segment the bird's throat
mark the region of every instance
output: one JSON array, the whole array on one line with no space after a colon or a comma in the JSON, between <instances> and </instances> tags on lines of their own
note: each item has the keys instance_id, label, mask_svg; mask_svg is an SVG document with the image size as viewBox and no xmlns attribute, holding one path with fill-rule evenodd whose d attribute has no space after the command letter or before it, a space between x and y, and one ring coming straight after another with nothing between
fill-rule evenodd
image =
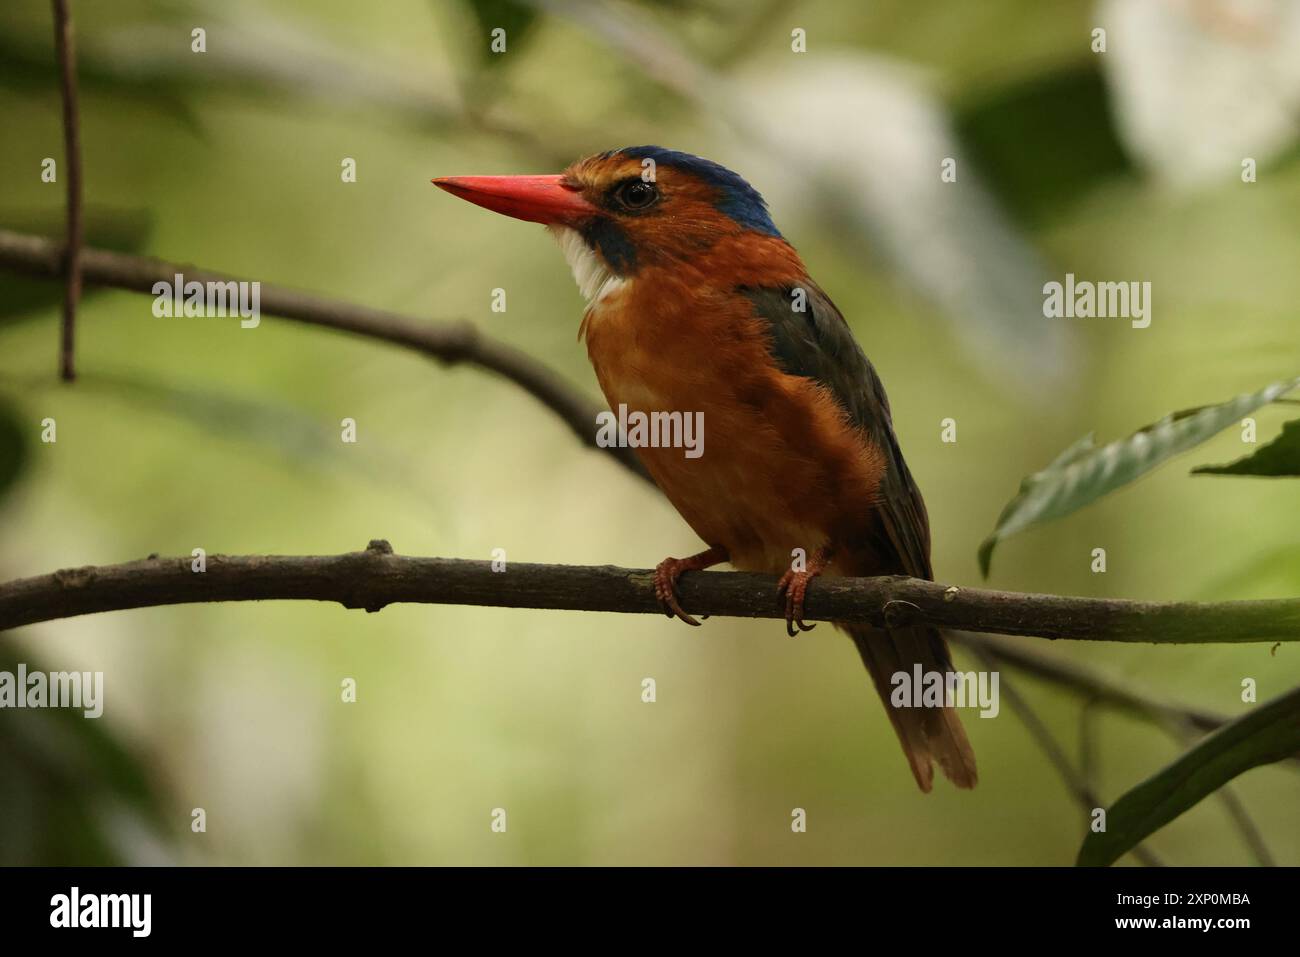
<instances>
[{"instance_id":1,"label":"bird's throat","mask_svg":"<svg viewBox=\"0 0 1300 957\"><path fill-rule=\"evenodd\" d=\"M576 230L567 226L553 225L547 227L558 243L565 258L571 269L578 288L591 308L620 290L629 280L615 274L598 252L590 247L584 237Z\"/></svg>"}]
</instances>

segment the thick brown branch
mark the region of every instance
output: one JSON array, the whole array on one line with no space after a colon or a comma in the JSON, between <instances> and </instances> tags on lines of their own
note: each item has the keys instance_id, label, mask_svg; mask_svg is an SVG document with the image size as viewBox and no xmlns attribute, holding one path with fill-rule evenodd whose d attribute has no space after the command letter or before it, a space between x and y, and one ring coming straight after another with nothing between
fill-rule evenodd
<instances>
[{"instance_id":1,"label":"thick brown branch","mask_svg":"<svg viewBox=\"0 0 1300 957\"><path fill-rule=\"evenodd\" d=\"M377 542L364 552L332 556L208 556L204 572L191 571L191 558L157 558L116 565L75 568L0 585L0 629L96 612L194 602L289 599L330 601L375 611L390 603L405 602L638 613L662 613L653 593L652 571L604 566L571 566L511 563L505 572L492 572L491 562L394 555L385 543ZM809 620L846 620L895 625L916 620L971 631L1071 639L1169 643L1300 641L1300 599L1217 603L1156 603L963 589L908 577L855 579L819 578L810 587L806 608ZM773 576L748 573L687 573L679 583L683 607L696 614L764 618L783 618Z\"/></svg>"},{"instance_id":2,"label":"thick brown branch","mask_svg":"<svg viewBox=\"0 0 1300 957\"><path fill-rule=\"evenodd\" d=\"M62 98L62 114L65 144L64 171L67 187L67 220L65 244L61 260L61 269L66 279L60 338L60 375L66 382L75 379L75 321L82 288L81 253L84 238L80 134L74 33L68 0L53 0L55 43L59 62Z\"/></svg>"},{"instance_id":3,"label":"thick brown branch","mask_svg":"<svg viewBox=\"0 0 1300 957\"><path fill-rule=\"evenodd\" d=\"M263 313L404 346L446 364L467 363L487 369L516 384L561 418L585 445L596 448L596 415L603 408L586 398L544 365L524 352L481 333L472 323L422 320L386 311L334 300L262 282L260 289L260 308ZM245 281L235 277L187 265L88 248L81 255L82 274L89 283L152 294L155 283L173 283L178 272L188 281L207 282ZM0 229L0 265L31 275L54 279L62 274L62 250L59 244L43 238ZM631 448L607 448L619 462L642 478L648 478Z\"/></svg>"}]
</instances>

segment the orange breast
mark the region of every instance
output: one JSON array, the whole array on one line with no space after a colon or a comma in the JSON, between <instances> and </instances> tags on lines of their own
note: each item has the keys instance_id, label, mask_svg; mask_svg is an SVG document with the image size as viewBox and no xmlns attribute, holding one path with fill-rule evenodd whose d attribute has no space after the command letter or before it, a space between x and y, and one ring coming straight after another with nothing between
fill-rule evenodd
<instances>
[{"instance_id":1,"label":"orange breast","mask_svg":"<svg viewBox=\"0 0 1300 957\"><path fill-rule=\"evenodd\" d=\"M802 548L810 555L830 541L850 541L865 533L883 469L883 456L850 424L830 393L810 380L783 373L771 358L764 328L743 296L727 296L689 289L671 276L639 276L592 307L583 323L588 351L602 389L612 409L625 405L629 413L678 412L695 415L702 426L701 454L693 459L681 448L638 448L637 453L660 488L705 544L726 546L736 567L777 573L789 567L792 549Z\"/></svg>"}]
</instances>

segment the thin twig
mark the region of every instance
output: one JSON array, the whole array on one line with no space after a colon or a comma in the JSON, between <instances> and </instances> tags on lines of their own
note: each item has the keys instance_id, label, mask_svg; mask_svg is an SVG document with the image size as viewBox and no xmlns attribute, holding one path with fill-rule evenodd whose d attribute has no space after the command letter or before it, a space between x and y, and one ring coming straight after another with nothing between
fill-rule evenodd
<instances>
[{"instance_id":1,"label":"thin twig","mask_svg":"<svg viewBox=\"0 0 1300 957\"><path fill-rule=\"evenodd\" d=\"M951 631L955 643L966 647L992 667L1008 664L1067 689L1087 696L1080 715L1080 776L1093 792L1097 786L1096 712L1100 706L1110 706L1147 720L1163 729L1184 746L1207 732L1227 723L1230 719L1223 715L1155 700L1127 689L1097 673L998 636ZM1274 862L1259 830L1231 785L1223 785L1217 792L1254 859L1260 866L1274 866ZM1294 755L1284 763L1292 767L1300 766L1300 755Z\"/></svg>"},{"instance_id":2,"label":"thin twig","mask_svg":"<svg viewBox=\"0 0 1300 957\"><path fill-rule=\"evenodd\" d=\"M81 251L84 238L81 155L74 32L68 0L53 0L55 39L60 71L65 149L64 170L67 186L67 228L61 269L66 278L60 340L60 373L63 381L75 380L75 319L82 288Z\"/></svg>"},{"instance_id":3,"label":"thin twig","mask_svg":"<svg viewBox=\"0 0 1300 957\"><path fill-rule=\"evenodd\" d=\"M1000 660L1027 673L1067 688L1087 698L1133 716L1161 724L1168 720L1183 722L1201 732L1212 731L1232 720L1229 716L1217 712L1166 702L1128 688L1118 681L1087 667L1029 646L1024 642L988 634L980 635L956 631L949 634L956 644L993 653Z\"/></svg>"},{"instance_id":4,"label":"thin twig","mask_svg":"<svg viewBox=\"0 0 1300 957\"><path fill-rule=\"evenodd\" d=\"M1088 816L1096 809L1104 807L1090 784L1080 772L1075 769L1065 752L1034 708L1018 692L1013 683L1007 681L1004 674L999 682L1000 692L1020 718L1031 735L1061 776L1072 795ZM1146 866L1160 866L1161 862L1156 855L1142 844L1138 844L1130 850ZM998 668L997 657L981 647L973 650L991 671Z\"/></svg>"},{"instance_id":5,"label":"thin twig","mask_svg":"<svg viewBox=\"0 0 1300 957\"><path fill-rule=\"evenodd\" d=\"M290 599L322 600L370 610L401 602L661 614L651 570L600 566L576 566L511 563L506 572L494 572L490 562L394 555L386 542L361 552L332 556L207 556L205 572L193 572L190 557L151 559L115 565L82 567L0 584L0 629L103 611L196 602ZM1040 637L1171 643L1300 640L1300 599L1209 604L1141 602L953 588L930 581L903 577L829 578L814 579L806 599L807 620L864 622L880 626L923 622L938 626ZM679 583L682 608L697 614L782 619L785 607L777 600L774 575L711 572L684 574Z\"/></svg>"},{"instance_id":6,"label":"thin twig","mask_svg":"<svg viewBox=\"0 0 1300 957\"><path fill-rule=\"evenodd\" d=\"M584 445L598 449L596 416L603 407L589 400L542 363L522 351L484 334L469 322L430 321L322 297L266 283L260 283L260 308L262 313L401 345L446 364L467 363L494 372L524 389L563 420ZM241 282L246 280L192 266L86 247L82 254L82 271L87 282L149 294L157 283L172 284L180 273L186 282ZM56 278L61 272L61 250L58 244L41 237L0 229L0 265L37 277ZM649 480L632 448L602 448L637 476Z\"/></svg>"}]
</instances>

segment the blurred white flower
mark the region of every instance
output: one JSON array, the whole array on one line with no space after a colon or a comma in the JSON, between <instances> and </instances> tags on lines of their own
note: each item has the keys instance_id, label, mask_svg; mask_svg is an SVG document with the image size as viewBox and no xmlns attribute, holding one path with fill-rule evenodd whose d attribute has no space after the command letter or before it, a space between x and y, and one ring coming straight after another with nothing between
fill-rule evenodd
<instances>
[{"instance_id":1,"label":"blurred white flower","mask_svg":"<svg viewBox=\"0 0 1300 957\"><path fill-rule=\"evenodd\" d=\"M1290 147L1297 133L1297 108L1300 104L1300 4L1292 0L1101 0L1097 10L1097 25L1107 29L1107 52L1100 55L1104 74L1112 93L1120 136L1137 162L1167 184L1186 186L1240 175L1242 159L1252 158L1261 164Z\"/></svg>"},{"instance_id":2,"label":"blurred white flower","mask_svg":"<svg viewBox=\"0 0 1300 957\"><path fill-rule=\"evenodd\" d=\"M909 282L939 306L955 334L994 379L1032 393L1063 388L1074 368L1064 326L1043 320L1041 292L1047 269L1040 257L981 184L976 169L966 161L952 131L946 107L928 87L921 72L902 63L848 52L793 59L788 69L765 68L742 78L735 88L745 90L743 129L772 148L747 151L747 175L761 184L777 215L787 221L800 210L829 211L863 237ZM955 161L956 182L946 182L940 175L946 161Z\"/></svg>"}]
</instances>

